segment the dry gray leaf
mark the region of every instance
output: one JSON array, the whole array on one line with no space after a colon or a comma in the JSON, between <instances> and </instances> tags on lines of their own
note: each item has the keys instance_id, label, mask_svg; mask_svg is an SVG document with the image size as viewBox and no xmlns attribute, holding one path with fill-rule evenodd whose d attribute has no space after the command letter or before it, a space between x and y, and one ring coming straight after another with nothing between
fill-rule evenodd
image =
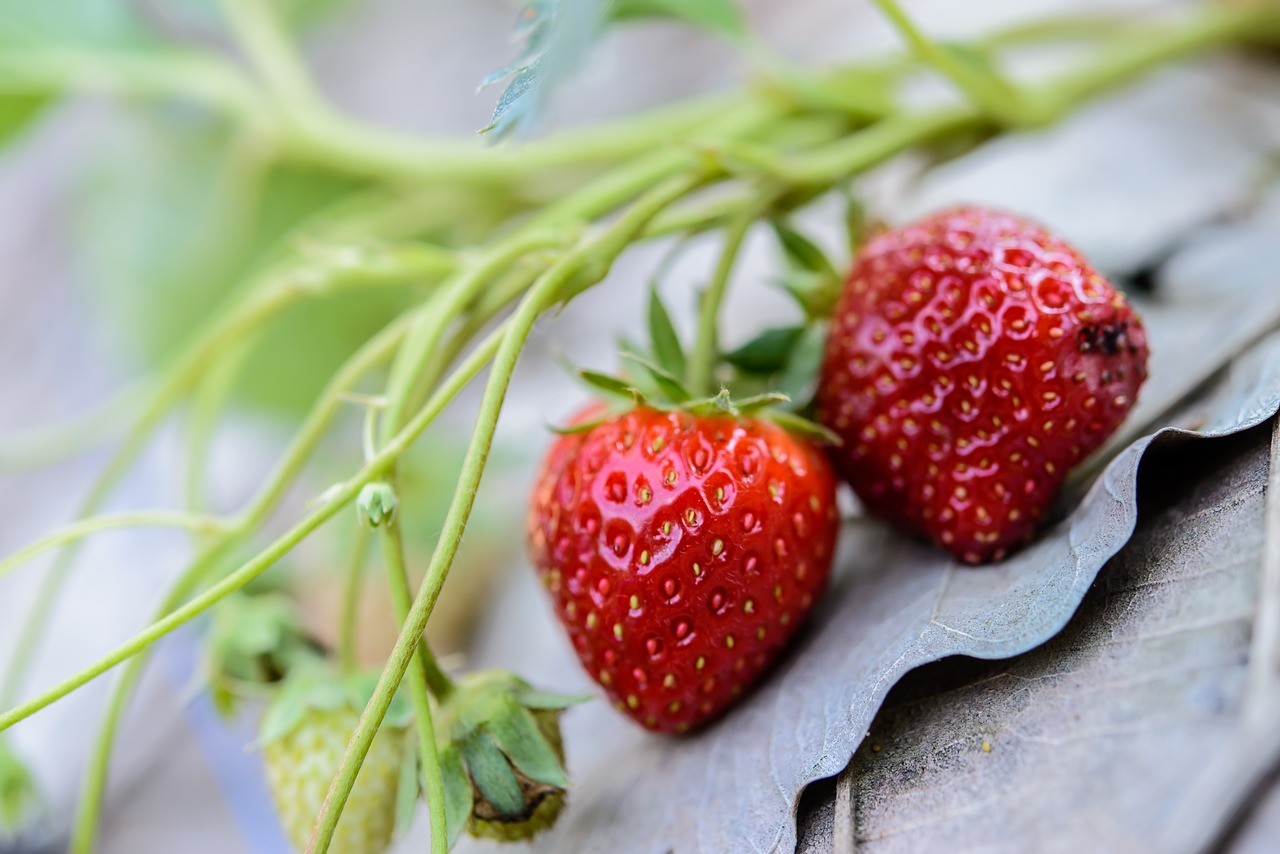
<instances>
[{"instance_id":1,"label":"dry gray leaf","mask_svg":"<svg viewBox=\"0 0 1280 854\"><path fill-rule=\"evenodd\" d=\"M1202 851L1213 845L1239 803L1275 759L1276 738L1268 748L1253 727L1275 730L1277 674L1264 665L1262 684L1253 678L1255 660L1271 665L1258 651L1260 596L1267 516L1280 511L1280 497L1268 491L1273 430L1261 427L1204 451L1189 465L1171 449L1153 452L1143 473L1143 520L1129 545L1106 568L1067 628L1047 645L1007 663L941 665L908 678L890 698L841 781L852 791L845 808L833 791L802 825L800 852L828 851L834 837L852 827L861 851ZM1233 755L1240 747L1260 758L1250 775ZM1231 793L1233 779L1245 784Z\"/></svg>"},{"instance_id":2,"label":"dry gray leaf","mask_svg":"<svg viewBox=\"0 0 1280 854\"><path fill-rule=\"evenodd\" d=\"M812 630L768 683L730 716L701 736L676 742L644 738L586 780L547 850L679 851L788 851L795 845L795 800L808 783L840 771L856 748L889 689L910 669L953 655L1001 659L1028 651L1055 635L1070 619L1101 567L1126 544L1136 520L1138 464L1152 444L1181 445L1196 433L1169 429L1137 441L1114 459L1073 514L1004 564L979 570L961 568L931 549L867 524L850 529L843 538L841 566L854 568L838 580ZM1240 362L1200 410L1203 436L1227 436L1262 422L1280 406L1280 339L1271 338ZM1154 349L1153 376L1200 366L1201 352L1190 352L1173 338ZM1232 326L1217 326L1216 336L1229 339ZM1154 339L1165 322L1151 316ZM1169 329L1192 330L1194 324L1172 324Z\"/></svg>"}]
</instances>

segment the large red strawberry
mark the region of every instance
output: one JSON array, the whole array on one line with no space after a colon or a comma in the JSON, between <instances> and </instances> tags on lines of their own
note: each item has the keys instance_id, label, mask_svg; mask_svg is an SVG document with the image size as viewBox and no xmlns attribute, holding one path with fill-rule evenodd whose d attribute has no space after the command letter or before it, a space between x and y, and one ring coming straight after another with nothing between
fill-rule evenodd
<instances>
[{"instance_id":1,"label":"large red strawberry","mask_svg":"<svg viewBox=\"0 0 1280 854\"><path fill-rule=\"evenodd\" d=\"M834 314L817 399L819 419L844 440L834 455L842 472L871 512L928 537L963 561L977 563L1000 558L1031 535L1048 510L1070 468L1096 449L1124 420L1146 376L1147 340L1141 321L1115 289L1072 248L1037 225L1007 213L961 207L877 236L860 251Z\"/></svg>"},{"instance_id":2,"label":"large red strawberry","mask_svg":"<svg viewBox=\"0 0 1280 854\"><path fill-rule=\"evenodd\" d=\"M723 711L767 669L809 612L827 580L838 526L834 473L820 449L767 420L729 414L706 415L639 407L558 439L549 452L533 493L528 529L532 556L581 661L621 710L649 729L679 733L703 724Z\"/></svg>"}]
</instances>

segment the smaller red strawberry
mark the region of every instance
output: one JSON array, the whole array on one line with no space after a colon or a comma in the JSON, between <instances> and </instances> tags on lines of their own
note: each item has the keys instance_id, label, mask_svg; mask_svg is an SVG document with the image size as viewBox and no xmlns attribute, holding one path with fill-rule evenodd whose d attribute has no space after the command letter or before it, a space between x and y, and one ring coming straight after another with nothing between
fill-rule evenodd
<instances>
[{"instance_id":1,"label":"smaller red strawberry","mask_svg":"<svg viewBox=\"0 0 1280 854\"><path fill-rule=\"evenodd\" d=\"M1015 216L979 207L947 211L874 237L859 253L834 313L817 398L818 418L845 441L834 453L839 468L870 511L912 531L923 533L961 560L974 564L999 558L1029 538L1050 507L1069 470L1101 445L1126 417L1146 376L1147 342L1142 323L1121 295L1074 250L1039 226Z\"/></svg>"},{"instance_id":2,"label":"smaller red strawberry","mask_svg":"<svg viewBox=\"0 0 1280 854\"><path fill-rule=\"evenodd\" d=\"M819 448L764 417L745 416L736 412L640 407L596 421L558 439L548 453L533 492L529 518L531 556L584 667L622 711L649 729L682 733L719 715L766 672L808 615L826 583L838 526L834 473ZM603 416L599 408L588 410L579 421Z\"/></svg>"}]
</instances>

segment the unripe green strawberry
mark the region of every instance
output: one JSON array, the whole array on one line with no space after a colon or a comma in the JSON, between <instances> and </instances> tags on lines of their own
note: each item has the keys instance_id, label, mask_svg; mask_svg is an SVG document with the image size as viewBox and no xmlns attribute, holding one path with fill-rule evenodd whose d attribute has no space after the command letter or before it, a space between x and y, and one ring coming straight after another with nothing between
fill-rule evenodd
<instances>
[{"instance_id":1,"label":"unripe green strawberry","mask_svg":"<svg viewBox=\"0 0 1280 854\"><path fill-rule=\"evenodd\" d=\"M340 680L326 682L311 676L299 690L287 685L269 707L263 722L263 755L267 779L281 823L297 851L306 851L316 820L360 716L359 696ZM390 846L395 829L398 789L406 753L412 749L405 721L394 718L385 722L375 737L339 821L329 849L332 854L380 854Z\"/></svg>"}]
</instances>

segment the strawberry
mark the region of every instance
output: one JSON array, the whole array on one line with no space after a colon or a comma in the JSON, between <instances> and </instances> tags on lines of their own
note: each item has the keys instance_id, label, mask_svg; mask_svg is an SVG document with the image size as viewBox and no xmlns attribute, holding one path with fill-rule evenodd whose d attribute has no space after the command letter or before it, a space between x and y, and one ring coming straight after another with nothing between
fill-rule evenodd
<instances>
[{"instance_id":1,"label":"strawberry","mask_svg":"<svg viewBox=\"0 0 1280 854\"><path fill-rule=\"evenodd\" d=\"M298 851L305 851L310 840L314 824L359 719L361 710L376 681L376 675L356 678L331 677L314 669L290 675L264 715L261 739L267 780L279 816L288 837ZM337 826L329 851L345 854L379 854L390 846L396 825L397 805L405 761L412 761L414 747L408 736L409 717L406 703L397 701L374 740Z\"/></svg>"},{"instance_id":2,"label":"strawberry","mask_svg":"<svg viewBox=\"0 0 1280 854\"><path fill-rule=\"evenodd\" d=\"M557 440L547 454L533 492L528 524L532 558L582 664L621 710L650 730L682 733L716 718L764 673L811 610L828 576L838 524L834 473L819 448L766 419L741 415L739 410L659 409L642 405L618 415L604 415L594 407L578 419L600 418Z\"/></svg>"},{"instance_id":3,"label":"strawberry","mask_svg":"<svg viewBox=\"0 0 1280 854\"><path fill-rule=\"evenodd\" d=\"M1104 442L1126 417L1146 376L1147 342L1142 322L1126 302L1075 250L1037 225L1004 212L961 207L873 237L858 255L834 313L817 395L818 418L844 440L834 454L838 467L870 511L910 531L922 533L961 560L974 564L999 559L1030 537L1047 512L1070 469Z\"/></svg>"}]
</instances>

